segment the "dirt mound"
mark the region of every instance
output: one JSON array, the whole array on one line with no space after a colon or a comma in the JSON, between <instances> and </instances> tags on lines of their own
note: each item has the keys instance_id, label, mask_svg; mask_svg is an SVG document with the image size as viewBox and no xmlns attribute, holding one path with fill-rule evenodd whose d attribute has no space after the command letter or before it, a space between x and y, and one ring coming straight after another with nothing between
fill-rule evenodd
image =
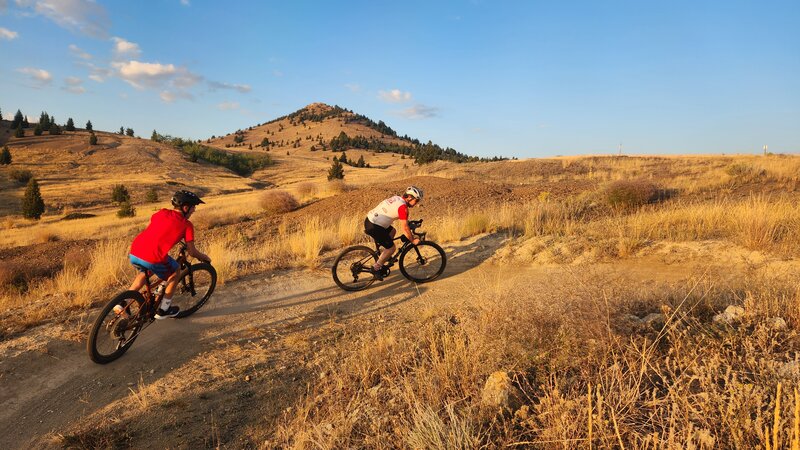
<instances>
[{"instance_id":1,"label":"dirt mound","mask_svg":"<svg viewBox=\"0 0 800 450\"><path fill-rule=\"evenodd\" d=\"M4 249L0 249L0 260L4 269L12 274L11 278L14 283L27 283L36 278L53 276L63 268L65 256L72 249L86 252L88 258L95 241L89 240L80 240L78 241L62 241L50 242Z\"/></svg>"}]
</instances>

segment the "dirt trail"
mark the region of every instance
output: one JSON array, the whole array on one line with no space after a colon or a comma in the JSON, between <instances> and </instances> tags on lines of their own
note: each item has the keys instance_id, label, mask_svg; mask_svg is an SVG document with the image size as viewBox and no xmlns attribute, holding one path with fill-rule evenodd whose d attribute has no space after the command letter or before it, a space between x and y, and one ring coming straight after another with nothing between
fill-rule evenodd
<instances>
[{"instance_id":1,"label":"dirt trail","mask_svg":"<svg viewBox=\"0 0 800 450\"><path fill-rule=\"evenodd\" d=\"M50 325L31 330L12 340L0 343L0 449L59 446L57 436L81 419L104 409L109 410L112 404L131 395L141 381L151 383L220 349L220 342L240 341L249 343L255 329L260 337L271 334L284 336L326 323L333 318L342 323L371 316L390 321L409 311L418 311L427 304L449 302L463 303L471 300L452 294L485 280L498 279L498 275L508 275L508 267L485 263L504 244L501 236L485 235L446 247L449 259L447 269L441 279L427 285L414 285L395 272L386 280L361 293L346 293L334 286L328 269L253 275L219 287L206 308L190 318L157 322L142 335L128 353L113 363L103 366L90 363L84 347L85 337L76 333L74 324ZM259 407L275 411L259 411L260 417L276 417L294 398L286 396L294 390L299 396L304 386L290 386L297 377L297 361L287 361L274 340L263 338L259 344L273 375L266 383L286 383L273 386L276 397L267 402L259 401ZM514 269L514 276L527 277L533 286L549 277L564 273L565 268L539 266ZM158 446L205 445L202 441L193 443L179 430L175 436L160 435ZM177 407L195 416L185 418L196 421L203 416L190 398ZM137 447L156 444L143 435L142 441L127 442ZM227 406L229 414L251 417L251 410L236 411ZM243 397L239 409L254 407ZM676 275L674 266L660 272ZM232 386L231 395L237 395L236 386ZM221 436L223 441L236 438Z\"/></svg>"}]
</instances>

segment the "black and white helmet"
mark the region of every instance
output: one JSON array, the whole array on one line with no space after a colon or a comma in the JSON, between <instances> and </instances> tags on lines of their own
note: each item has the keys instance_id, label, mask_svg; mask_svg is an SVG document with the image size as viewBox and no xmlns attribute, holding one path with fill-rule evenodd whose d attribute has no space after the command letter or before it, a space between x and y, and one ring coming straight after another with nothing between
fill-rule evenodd
<instances>
[{"instance_id":1,"label":"black and white helmet","mask_svg":"<svg viewBox=\"0 0 800 450\"><path fill-rule=\"evenodd\" d=\"M410 186L405 190L404 195L406 195L414 198L420 201L423 199L423 193L422 189L412 185L413 186Z\"/></svg>"},{"instance_id":2,"label":"black and white helmet","mask_svg":"<svg viewBox=\"0 0 800 450\"><path fill-rule=\"evenodd\" d=\"M185 205L194 206L205 203L196 195L192 192L184 190L181 190L174 193L171 202L174 207L179 208Z\"/></svg>"}]
</instances>

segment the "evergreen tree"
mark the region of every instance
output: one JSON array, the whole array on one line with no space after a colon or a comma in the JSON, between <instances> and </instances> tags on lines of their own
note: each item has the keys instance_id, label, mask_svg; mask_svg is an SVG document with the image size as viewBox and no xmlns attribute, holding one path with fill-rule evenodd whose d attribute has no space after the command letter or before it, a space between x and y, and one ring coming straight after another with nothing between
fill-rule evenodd
<instances>
[{"instance_id":1,"label":"evergreen tree","mask_svg":"<svg viewBox=\"0 0 800 450\"><path fill-rule=\"evenodd\" d=\"M18 109L11 124L11 128L15 129L21 126L23 121L23 116L20 110Z\"/></svg>"},{"instance_id":2,"label":"evergreen tree","mask_svg":"<svg viewBox=\"0 0 800 450\"><path fill-rule=\"evenodd\" d=\"M145 197L146 202L154 203L158 201L158 192L155 188L151 188L146 192Z\"/></svg>"},{"instance_id":3,"label":"evergreen tree","mask_svg":"<svg viewBox=\"0 0 800 450\"><path fill-rule=\"evenodd\" d=\"M261 142L260 146L263 147L268 147L270 143L268 139L265 137L264 137Z\"/></svg>"},{"instance_id":4,"label":"evergreen tree","mask_svg":"<svg viewBox=\"0 0 800 450\"><path fill-rule=\"evenodd\" d=\"M85 128L88 131L93 131L92 124L90 120L88 121L87 122Z\"/></svg>"},{"instance_id":5,"label":"evergreen tree","mask_svg":"<svg viewBox=\"0 0 800 450\"><path fill-rule=\"evenodd\" d=\"M113 186L112 195L111 197L113 202L118 203L130 202L130 195L126 187L121 184Z\"/></svg>"},{"instance_id":6,"label":"evergreen tree","mask_svg":"<svg viewBox=\"0 0 800 450\"><path fill-rule=\"evenodd\" d=\"M38 184L34 178L31 178L28 182L22 202L22 213L25 218L38 220L44 212L45 208L44 202L41 196Z\"/></svg>"},{"instance_id":7,"label":"evergreen tree","mask_svg":"<svg viewBox=\"0 0 800 450\"><path fill-rule=\"evenodd\" d=\"M22 128L26 129L30 127L29 121L27 116L25 116L22 123Z\"/></svg>"},{"instance_id":8,"label":"evergreen tree","mask_svg":"<svg viewBox=\"0 0 800 450\"><path fill-rule=\"evenodd\" d=\"M59 135L63 132L62 131L60 126L54 123L51 123L49 131L50 136L51 135Z\"/></svg>"},{"instance_id":9,"label":"evergreen tree","mask_svg":"<svg viewBox=\"0 0 800 450\"><path fill-rule=\"evenodd\" d=\"M366 164L363 155L361 155L358 160L356 166L362 168L366 166Z\"/></svg>"},{"instance_id":10,"label":"evergreen tree","mask_svg":"<svg viewBox=\"0 0 800 450\"><path fill-rule=\"evenodd\" d=\"M0 121L1 121L3 120L1 108L0 110Z\"/></svg>"},{"instance_id":11,"label":"evergreen tree","mask_svg":"<svg viewBox=\"0 0 800 450\"><path fill-rule=\"evenodd\" d=\"M96 145L97 143L97 137L93 132L90 134L89 143L91 145Z\"/></svg>"},{"instance_id":12,"label":"evergreen tree","mask_svg":"<svg viewBox=\"0 0 800 450\"><path fill-rule=\"evenodd\" d=\"M344 179L344 171L342 163L340 162L334 157L332 165L328 172L327 178L329 181L339 179Z\"/></svg>"},{"instance_id":13,"label":"evergreen tree","mask_svg":"<svg viewBox=\"0 0 800 450\"><path fill-rule=\"evenodd\" d=\"M158 142L160 142L160 137L156 130L154 129L150 139L153 141Z\"/></svg>"},{"instance_id":14,"label":"evergreen tree","mask_svg":"<svg viewBox=\"0 0 800 450\"><path fill-rule=\"evenodd\" d=\"M135 209L129 201L125 201L120 204L120 207L116 214L120 218L131 217L135 217Z\"/></svg>"},{"instance_id":15,"label":"evergreen tree","mask_svg":"<svg viewBox=\"0 0 800 450\"><path fill-rule=\"evenodd\" d=\"M24 132L22 128L22 126L20 123L15 130L14 137L19 138L20 138L24 137Z\"/></svg>"},{"instance_id":16,"label":"evergreen tree","mask_svg":"<svg viewBox=\"0 0 800 450\"><path fill-rule=\"evenodd\" d=\"M350 163L347 158L346 154L347 153L343 151L341 156L339 157L339 161L343 164L350 164Z\"/></svg>"},{"instance_id":17,"label":"evergreen tree","mask_svg":"<svg viewBox=\"0 0 800 450\"><path fill-rule=\"evenodd\" d=\"M124 128L121 126L118 134L120 135L124 135Z\"/></svg>"},{"instance_id":18,"label":"evergreen tree","mask_svg":"<svg viewBox=\"0 0 800 450\"><path fill-rule=\"evenodd\" d=\"M67 122L65 127L66 131L75 131L75 128L73 119L70 117Z\"/></svg>"},{"instance_id":19,"label":"evergreen tree","mask_svg":"<svg viewBox=\"0 0 800 450\"><path fill-rule=\"evenodd\" d=\"M49 114L43 111L40 115L39 123L38 124L41 128L42 130L47 131L50 129L51 121Z\"/></svg>"},{"instance_id":20,"label":"evergreen tree","mask_svg":"<svg viewBox=\"0 0 800 450\"><path fill-rule=\"evenodd\" d=\"M36 127L34 129L34 135L37 136L41 136L43 132L42 124L41 123L37 123Z\"/></svg>"},{"instance_id":21,"label":"evergreen tree","mask_svg":"<svg viewBox=\"0 0 800 450\"><path fill-rule=\"evenodd\" d=\"M12 160L11 154L9 149L8 146L4 146L1 152L0 153L0 165L7 165L11 164Z\"/></svg>"},{"instance_id":22,"label":"evergreen tree","mask_svg":"<svg viewBox=\"0 0 800 450\"><path fill-rule=\"evenodd\" d=\"M125 130L125 134L128 136L133 137L134 135L134 130L132 128L128 128Z\"/></svg>"}]
</instances>

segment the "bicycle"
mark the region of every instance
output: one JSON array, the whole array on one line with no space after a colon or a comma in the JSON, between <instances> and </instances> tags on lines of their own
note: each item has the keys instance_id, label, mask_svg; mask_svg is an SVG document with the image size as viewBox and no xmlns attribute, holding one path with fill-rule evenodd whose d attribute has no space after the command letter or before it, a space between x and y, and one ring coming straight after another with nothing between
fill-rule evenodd
<instances>
[{"instance_id":1,"label":"bicycle","mask_svg":"<svg viewBox=\"0 0 800 450\"><path fill-rule=\"evenodd\" d=\"M152 281L154 273L146 271L147 282L141 291L124 291L115 297L105 305L92 326L87 343L87 350L92 361L99 364L106 364L122 356L130 347L142 331L155 321L155 314L164 294L166 281L156 278ZM179 281L171 303L180 307L180 311L174 318L187 317L199 310L209 299L215 288L217 277L214 267L209 263L189 264L185 242L181 241L177 261L179 265Z\"/></svg>"},{"instance_id":2,"label":"bicycle","mask_svg":"<svg viewBox=\"0 0 800 450\"><path fill-rule=\"evenodd\" d=\"M419 233L415 231L423 224L422 219L415 221L408 221L413 235L418 237L420 242L414 246L403 234L393 240L400 240L404 243L385 264L382 269L384 278L389 275L390 269L395 263L399 264L400 271L406 279L419 283L429 282L439 277L445 269L446 263L446 255L443 249L434 242L426 240L426 232ZM376 243L375 250L363 245L352 246L345 249L336 259L333 264L332 273L335 283L342 289L349 291L358 291L368 288L377 278L371 269L381 253L381 246Z\"/></svg>"}]
</instances>

